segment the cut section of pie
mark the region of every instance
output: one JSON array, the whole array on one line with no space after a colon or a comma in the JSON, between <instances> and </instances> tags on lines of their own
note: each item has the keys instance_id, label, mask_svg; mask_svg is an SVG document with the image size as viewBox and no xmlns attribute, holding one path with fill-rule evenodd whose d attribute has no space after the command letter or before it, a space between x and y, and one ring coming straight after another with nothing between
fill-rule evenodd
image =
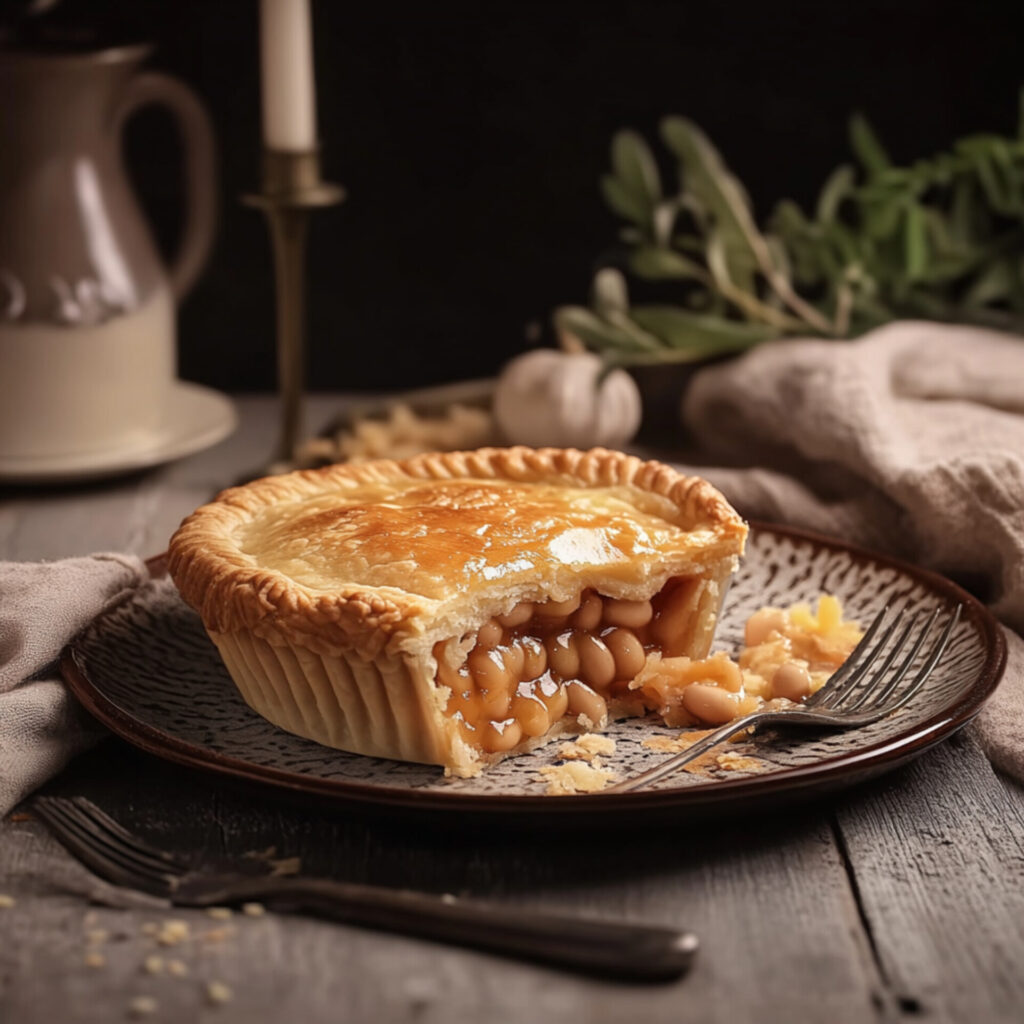
<instances>
[{"instance_id":1,"label":"cut section of pie","mask_svg":"<svg viewBox=\"0 0 1024 1024\"><path fill-rule=\"evenodd\" d=\"M610 714L643 714L643 696L629 685L653 656L703 658L709 651L725 587L743 549L748 527L708 482L619 452L516 448L430 455L297 472L229 490L187 518L170 542L169 569L184 599L196 608L244 699L262 716L289 731L353 753L443 765L449 773L467 777L491 762L564 734L602 729Z\"/></svg>"}]
</instances>

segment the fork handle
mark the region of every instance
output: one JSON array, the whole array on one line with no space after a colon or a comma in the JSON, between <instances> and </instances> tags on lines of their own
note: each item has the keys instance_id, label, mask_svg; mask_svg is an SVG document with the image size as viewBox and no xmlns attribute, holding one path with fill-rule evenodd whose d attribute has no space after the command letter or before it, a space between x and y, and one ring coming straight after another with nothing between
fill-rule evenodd
<instances>
[{"instance_id":1,"label":"fork handle","mask_svg":"<svg viewBox=\"0 0 1024 1024\"><path fill-rule=\"evenodd\" d=\"M438 940L586 973L635 981L668 981L686 972L698 945L694 934L670 928L540 912L474 900L317 879L271 877L228 882L218 886L202 883L202 892L188 892L196 883L186 881L179 894L188 905L209 905L259 900L278 910L296 910L352 924Z\"/></svg>"},{"instance_id":2,"label":"fork handle","mask_svg":"<svg viewBox=\"0 0 1024 1024\"><path fill-rule=\"evenodd\" d=\"M716 746L724 742L736 734L762 720L766 716L761 712L754 712L746 716L733 720L696 742L680 753L669 758L657 766L605 789L603 793L616 793L629 792L662 780Z\"/></svg>"}]
</instances>

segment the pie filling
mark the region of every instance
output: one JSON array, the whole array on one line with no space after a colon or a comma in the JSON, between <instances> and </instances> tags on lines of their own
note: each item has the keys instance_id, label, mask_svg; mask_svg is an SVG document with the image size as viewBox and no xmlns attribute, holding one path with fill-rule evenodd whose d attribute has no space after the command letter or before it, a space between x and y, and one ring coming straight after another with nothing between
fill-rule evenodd
<instances>
[{"instance_id":1,"label":"pie filling","mask_svg":"<svg viewBox=\"0 0 1024 1024\"><path fill-rule=\"evenodd\" d=\"M629 687L653 653L669 658L692 653L699 601L708 582L702 577L672 579L652 599L635 601L610 598L588 588L571 600L524 603L482 625L464 662L454 668L460 645L452 641L438 643L433 650L438 664L437 682L450 690L445 713L456 721L464 741L488 754L510 750L526 738L543 736L562 716L583 717L592 729L606 724L609 699L640 699Z\"/></svg>"},{"instance_id":2,"label":"pie filling","mask_svg":"<svg viewBox=\"0 0 1024 1024\"><path fill-rule=\"evenodd\" d=\"M797 603L788 608L762 607L746 621L743 646L735 661L724 650L697 661L686 657L651 657L631 685L642 695L645 705L655 711L668 726L718 725L757 710L767 702L779 700L798 702L817 691L846 659L864 634L856 621L845 619L840 601L830 594L821 594L815 611L806 603Z\"/></svg>"},{"instance_id":3,"label":"pie filling","mask_svg":"<svg viewBox=\"0 0 1024 1024\"><path fill-rule=\"evenodd\" d=\"M445 713L456 721L463 740L488 754L510 750L529 737L542 737L564 715L581 720L590 729L606 724L609 700L631 700L656 713L671 726L721 724L775 699L800 701L818 689L846 658L862 634L856 622L844 620L839 600L823 594L815 612L806 605L762 609L747 621L744 647L737 661L724 652L693 658L699 602L707 581L698 577L673 579L649 601L614 600L589 588L569 601L522 604L482 625L462 666L452 668L451 641L436 644L434 654L438 664L437 681L451 691Z\"/></svg>"}]
</instances>

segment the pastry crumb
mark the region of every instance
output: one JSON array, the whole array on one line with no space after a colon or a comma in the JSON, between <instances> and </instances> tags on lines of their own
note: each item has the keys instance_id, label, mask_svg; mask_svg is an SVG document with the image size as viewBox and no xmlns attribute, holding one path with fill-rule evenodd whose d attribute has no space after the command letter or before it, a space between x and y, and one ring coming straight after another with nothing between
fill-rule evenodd
<instances>
[{"instance_id":1,"label":"pastry crumb","mask_svg":"<svg viewBox=\"0 0 1024 1024\"><path fill-rule=\"evenodd\" d=\"M277 853L277 849L276 845L272 845L260 850L247 851L241 855L246 859L252 859L269 860L275 857Z\"/></svg>"},{"instance_id":2,"label":"pastry crumb","mask_svg":"<svg viewBox=\"0 0 1024 1024\"><path fill-rule=\"evenodd\" d=\"M556 796L598 792L604 789L614 777L614 772L597 764L590 764L575 760L559 765L549 765L539 768L540 774L548 780L547 795Z\"/></svg>"},{"instance_id":3,"label":"pastry crumb","mask_svg":"<svg viewBox=\"0 0 1024 1024\"><path fill-rule=\"evenodd\" d=\"M681 733L677 737L656 736L645 739L641 742L643 747L650 750L663 753L680 753L688 749L703 736L707 734L707 731L689 731Z\"/></svg>"},{"instance_id":4,"label":"pastry crumb","mask_svg":"<svg viewBox=\"0 0 1024 1024\"><path fill-rule=\"evenodd\" d=\"M85 934L86 940L90 945L97 945L102 944L108 941L110 934L106 929L97 928L87 930Z\"/></svg>"},{"instance_id":5,"label":"pastry crumb","mask_svg":"<svg viewBox=\"0 0 1024 1024\"><path fill-rule=\"evenodd\" d=\"M672 754L678 754L684 752L704 737L710 734L711 730L691 730L680 733L677 737L657 736L643 740L642 745L647 749L661 753ZM716 767L718 754L713 750L704 753L683 766L680 770L687 773L697 775L707 775L708 770Z\"/></svg>"},{"instance_id":6,"label":"pastry crumb","mask_svg":"<svg viewBox=\"0 0 1024 1024\"><path fill-rule=\"evenodd\" d=\"M269 860L271 870L270 874L275 877L284 876L290 876L298 874L301 869L301 859L296 856L286 858Z\"/></svg>"},{"instance_id":7,"label":"pastry crumb","mask_svg":"<svg viewBox=\"0 0 1024 1024\"><path fill-rule=\"evenodd\" d=\"M234 994L232 989L226 984L220 981L213 980L206 984L206 995L210 1004L215 1005L222 1005L232 1000Z\"/></svg>"},{"instance_id":8,"label":"pastry crumb","mask_svg":"<svg viewBox=\"0 0 1024 1024\"><path fill-rule=\"evenodd\" d=\"M150 955L145 958L142 966L145 973L154 975L163 974L165 967L165 962L162 956L154 955Z\"/></svg>"},{"instance_id":9,"label":"pastry crumb","mask_svg":"<svg viewBox=\"0 0 1024 1024\"><path fill-rule=\"evenodd\" d=\"M247 916L254 917L264 916L266 912L264 905L258 902L248 902L241 905L242 913Z\"/></svg>"},{"instance_id":10,"label":"pastry crumb","mask_svg":"<svg viewBox=\"0 0 1024 1024\"><path fill-rule=\"evenodd\" d=\"M595 733L589 733L579 737L575 741L564 743L558 748L557 757L566 760L581 760L590 761L599 755L613 755L616 749L616 741L610 737Z\"/></svg>"},{"instance_id":11,"label":"pastry crumb","mask_svg":"<svg viewBox=\"0 0 1024 1024\"><path fill-rule=\"evenodd\" d=\"M6 894L0 893L0 909L6 909L14 907L16 904L16 900L11 896Z\"/></svg>"},{"instance_id":12,"label":"pastry crumb","mask_svg":"<svg viewBox=\"0 0 1024 1024\"><path fill-rule=\"evenodd\" d=\"M173 946L185 941L190 937L190 928L186 921L179 919L171 919L163 923L156 932L155 936L159 944L166 946Z\"/></svg>"},{"instance_id":13,"label":"pastry crumb","mask_svg":"<svg viewBox=\"0 0 1024 1024\"><path fill-rule=\"evenodd\" d=\"M106 958L100 953L95 951L91 951L86 953L83 959L85 966L96 969L103 968L106 964Z\"/></svg>"},{"instance_id":14,"label":"pastry crumb","mask_svg":"<svg viewBox=\"0 0 1024 1024\"><path fill-rule=\"evenodd\" d=\"M189 971L187 964L181 960L177 959L171 959L167 961L166 968L169 975L176 977L184 977L188 975Z\"/></svg>"},{"instance_id":15,"label":"pastry crumb","mask_svg":"<svg viewBox=\"0 0 1024 1024\"><path fill-rule=\"evenodd\" d=\"M215 943L219 943L225 941L234 934L235 930L232 926L225 926L207 931L203 936L204 942Z\"/></svg>"},{"instance_id":16,"label":"pastry crumb","mask_svg":"<svg viewBox=\"0 0 1024 1024\"><path fill-rule=\"evenodd\" d=\"M135 1018L150 1016L156 1013L158 1009L158 1004L156 999L150 996L139 996L132 999L129 1004L128 1009L130 1015Z\"/></svg>"},{"instance_id":17,"label":"pastry crumb","mask_svg":"<svg viewBox=\"0 0 1024 1024\"><path fill-rule=\"evenodd\" d=\"M737 752L726 752L717 756L716 761L717 765L724 770L743 772L759 772L765 767L764 763L758 759L743 755Z\"/></svg>"},{"instance_id":18,"label":"pastry crumb","mask_svg":"<svg viewBox=\"0 0 1024 1024\"><path fill-rule=\"evenodd\" d=\"M206 909L207 916L216 920L228 920L233 916L233 912L231 908L223 906L213 906Z\"/></svg>"}]
</instances>

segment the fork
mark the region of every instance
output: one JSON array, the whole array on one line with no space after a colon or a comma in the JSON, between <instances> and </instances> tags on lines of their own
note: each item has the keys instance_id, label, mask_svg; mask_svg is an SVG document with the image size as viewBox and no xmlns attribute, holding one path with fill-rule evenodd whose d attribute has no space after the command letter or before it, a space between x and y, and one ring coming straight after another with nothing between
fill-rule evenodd
<instances>
[{"instance_id":1,"label":"fork","mask_svg":"<svg viewBox=\"0 0 1024 1024\"><path fill-rule=\"evenodd\" d=\"M920 691L943 655L961 615L962 606L956 606L915 674L901 687L938 620L941 611L937 607L918 630L921 613L914 613L898 636L895 632L904 618L904 610L895 611L891 620L886 622L891 608L887 603L877 615L846 661L834 672L819 690L799 704L784 700L772 701L763 708L729 722L658 766L605 789L603 793L621 793L634 791L662 780L739 732L769 724L839 728L856 728L866 726L896 712L910 702ZM878 643L872 643L885 626ZM897 665L897 660L904 650L906 654Z\"/></svg>"},{"instance_id":2,"label":"fork","mask_svg":"<svg viewBox=\"0 0 1024 1024\"><path fill-rule=\"evenodd\" d=\"M193 872L183 860L140 839L84 798L37 797L31 806L70 852L97 874L111 882L169 899L173 905L196 908L260 901L275 909L307 912L313 915L377 929L424 937L602 977L647 982L672 980L686 971L699 944L692 933L671 928L596 918L534 911L445 894L439 895L322 879L300 877L225 875Z\"/></svg>"}]
</instances>

